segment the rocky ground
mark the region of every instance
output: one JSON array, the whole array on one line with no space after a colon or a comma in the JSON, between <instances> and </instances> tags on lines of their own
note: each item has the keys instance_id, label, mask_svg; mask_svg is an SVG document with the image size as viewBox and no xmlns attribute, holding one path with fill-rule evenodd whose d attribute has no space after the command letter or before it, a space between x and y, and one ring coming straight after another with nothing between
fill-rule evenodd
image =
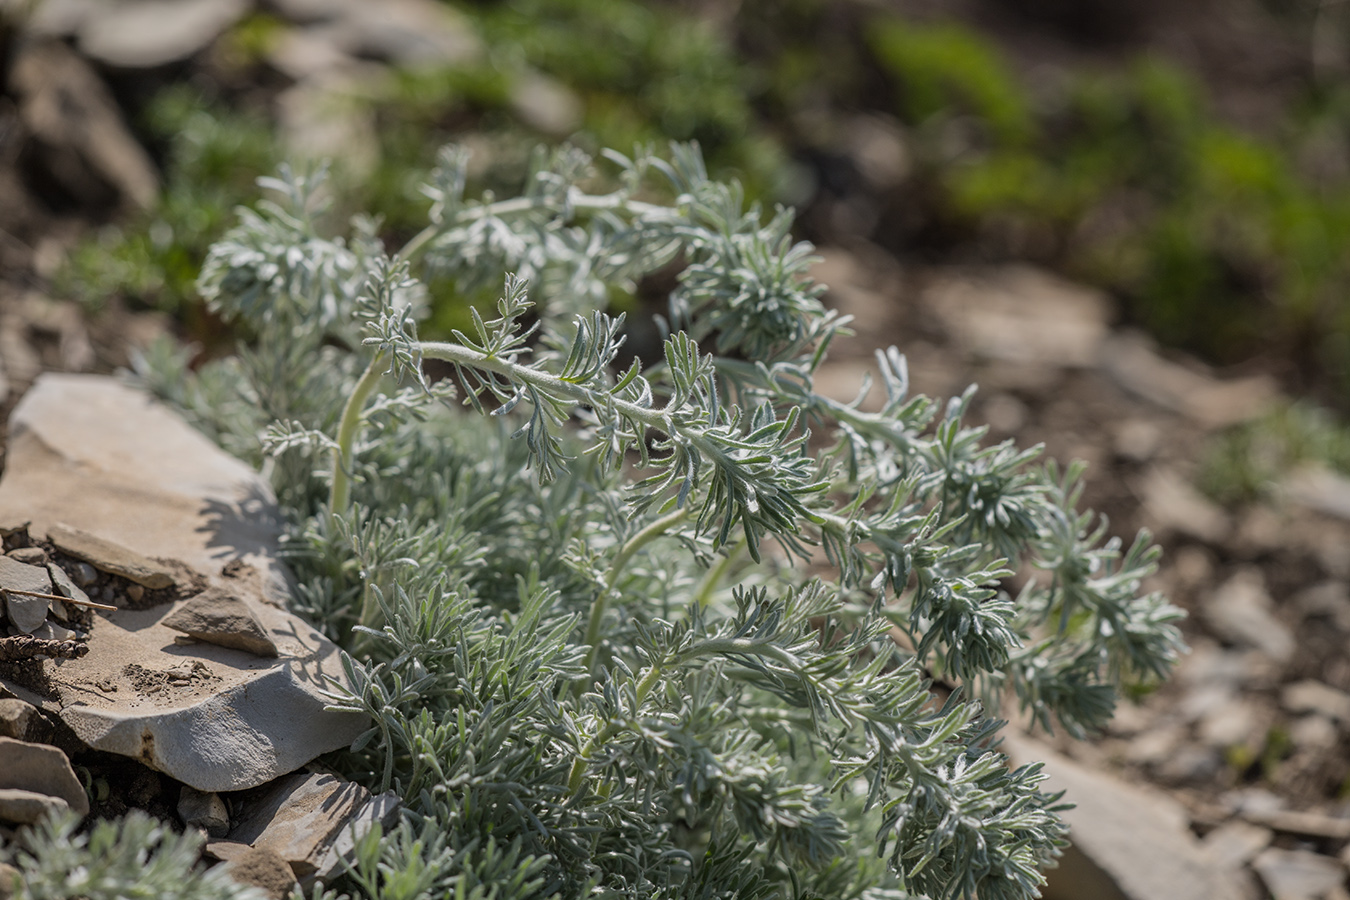
<instances>
[{"instance_id":1,"label":"rocky ground","mask_svg":"<svg viewBox=\"0 0 1350 900\"><path fill-rule=\"evenodd\" d=\"M1014 757L1040 757L1054 744L1051 773L1080 808L1071 817L1075 846L1046 895L1059 898L1344 898L1350 854L1350 481L1315 466L1291 472L1262 500L1236 510L1218 506L1195 488L1199 460L1217 433L1286 401L1276 380L1257 368L1218 372L1193 359L1158 349L1144 334L1122 328L1111 298L1029 265L941 266L899 258L843 227L826 235L816 275L831 288L827 300L854 318L858 336L837 346L819 384L851 398L880 343L896 343L906 354L916 390L943 397L980 384L973 415L990 425L990 439L1045 444L1050 457L1090 463L1086 503L1108 515L1116 535L1150 528L1166 551L1155 585L1191 614L1184 627L1191 650L1170 682L1122 708L1106 734L1086 742L1043 736L1011 744ZM148 22L89 3L48 3L14 46L0 108L0 411L6 419L39 383L44 399L25 406L27 433L105 434L81 417L81 399L115 385L37 377L42 373L107 373L127 363L129 350L173 326L159 313L108 306L95 316L51 293L51 276L77 236L125 211L152 203L161 177L152 155L134 137L115 92L140 71L185 73L251 5L242 0L184 0L173 16ZM318 658L322 649L278 646L276 635L297 629L256 584L245 593L209 546L166 548L153 544L121 548L150 568L135 573L105 552L76 548L37 499L44 460L11 437L0 500L6 530L0 570L10 628L60 645L89 622L88 603L114 606L113 619L178 631L189 649L179 658L93 671L92 654L68 664L102 706L154 710L189 693L205 700L230 694L224 671L266 678L281 656ZM0 663L0 677L16 698L0 701L0 772L22 774L0 786L0 817L14 822L60 802L84 812L88 794L66 760L13 740L70 741L48 722L58 720L84 743L70 749L92 786L97 814L139 806L208 830L212 857L276 874L275 859L242 861L248 845L274 849L296 877L322 871L330 845L295 847L295 834L263 841L268 823L353 788L319 772L292 773L322 748L315 744L271 760L244 783L210 784L172 756L172 734L127 752L117 736L68 714L70 684L43 685L30 664ZM346 4L289 0L269 5L292 27L288 55L275 62L281 93L360 66L393 66L410 57L474 52L475 37L437 17L437 4L406 1L377 29ZM883 116L850 118L856 167L879 191L905 167L903 132ZM50 441L69 463L118 479L132 475L105 468L114 436L87 444L77 437ZM168 608L140 602L155 589L201 600L191 622L162 620ZM550 85L517 104L542 121L575 100ZM107 510L83 502L57 518L96 535L109 529ZM388 813L384 799L344 799L342 814L376 819ZM159 564L149 557L188 559L195 574L162 572L169 584L147 582ZM316 139L352 133L340 117L304 132ZM302 819L301 831L332 832Z\"/></svg>"}]
</instances>

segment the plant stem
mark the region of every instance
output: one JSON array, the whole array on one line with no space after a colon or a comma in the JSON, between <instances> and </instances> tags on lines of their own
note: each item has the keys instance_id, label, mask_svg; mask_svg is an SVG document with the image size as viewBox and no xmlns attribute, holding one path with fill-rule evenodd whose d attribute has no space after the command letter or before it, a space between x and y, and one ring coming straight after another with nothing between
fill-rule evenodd
<instances>
[{"instance_id":1,"label":"plant stem","mask_svg":"<svg viewBox=\"0 0 1350 900\"><path fill-rule=\"evenodd\" d=\"M410 262L418 255L438 236L459 225L491 217L503 218L527 213L542 208L549 208L538 199L531 197L520 197L460 210L450 222L433 223L422 230L407 242L397 255L397 261ZM573 212L580 211L591 212L613 210L625 210L637 217L674 219L679 214L671 208L633 200L622 194L590 195L572 187L569 191L567 206Z\"/></svg>"},{"instance_id":2,"label":"plant stem","mask_svg":"<svg viewBox=\"0 0 1350 900\"><path fill-rule=\"evenodd\" d=\"M607 574L604 588L592 603L585 635L585 642L589 647L585 660L585 667L588 673L593 670L597 655L601 629L610 598L614 592L621 572L637 551L650 542L685 520L690 514L691 506L687 505L650 523L626 542L616 555Z\"/></svg>"},{"instance_id":3,"label":"plant stem","mask_svg":"<svg viewBox=\"0 0 1350 900\"><path fill-rule=\"evenodd\" d=\"M334 452L334 467L329 500L329 509L334 513L344 512L350 503L351 478L354 444L367 400L379 382L383 374L385 353L381 351L374 356L349 397L343 409L336 440L338 445Z\"/></svg>"},{"instance_id":4,"label":"plant stem","mask_svg":"<svg viewBox=\"0 0 1350 900\"><path fill-rule=\"evenodd\" d=\"M723 578L747 547L747 541L743 538L709 569L702 580L694 598L695 603L702 609L706 609Z\"/></svg>"},{"instance_id":5,"label":"plant stem","mask_svg":"<svg viewBox=\"0 0 1350 900\"><path fill-rule=\"evenodd\" d=\"M569 793L576 794L580 787L591 755L598 745L609 739L618 729L618 724L611 722L585 744L574 761L569 772L568 785ZM662 666L653 664L636 687L635 696L639 707L658 682L663 671Z\"/></svg>"}]
</instances>

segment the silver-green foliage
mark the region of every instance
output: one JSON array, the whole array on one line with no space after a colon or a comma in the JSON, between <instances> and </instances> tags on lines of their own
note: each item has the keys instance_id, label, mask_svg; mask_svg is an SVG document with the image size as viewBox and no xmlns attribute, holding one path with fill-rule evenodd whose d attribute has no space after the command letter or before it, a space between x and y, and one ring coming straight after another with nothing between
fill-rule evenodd
<instances>
[{"instance_id":1,"label":"silver-green foliage","mask_svg":"<svg viewBox=\"0 0 1350 900\"><path fill-rule=\"evenodd\" d=\"M520 198L469 200L464 153L446 150L430 182L431 224L391 258L359 223L349 241L324 235L316 217L316 180L287 173L271 184L282 198L251 213L210 252L199 287L218 313L243 320L256 339L248 350L190 376L170 353L149 361L143 374L227 446L258 459L259 436L293 523L288 546L302 587L296 604L352 652L334 705L368 713L373 727L335 764L372 787L398 790L408 813L397 834L361 850L349 886L367 897L1033 897L1064 835L1036 765L1011 771L993 743L1000 723L985 714L1010 695L1041 722L1081 735L1108 720L1121 685L1165 676L1180 646L1176 609L1141 587L1158 556L1144 534L1126 550L1093 515L1078 511L1081 471L1037 464L1037 451L984 443L985 430L964 424L970 393L943 405L909 394L905 360L893 349L877 354L884 397L878 410L816 394L812 379L846 321L826 311L809 276L810 247L791 242L788 212L765 220L734 187L709 180L696 149L682 145L667 159L614 155L607 193L590 160L572 149L541 155ZM603 307L648 272L679 263L663 357L615 369L625 325ZM468 293L504 282L497 311L439 343L417 337L431 273ZM1013 572L1039 571L1015 596L1003 587ZM452 376L433 384L429 362L446 364ZM454 385L470 411L448 403ZM791 564L811 558L817 578Z\"/></svg>"},{"instance_id":2,"label":"silver-green foliage","mask_svg":"<svg viewBox=\"0 0 1350 900\"><path fill-rule=\"evenodd\" d=\"M265 894L257 888L241 886L221 870L204 870L197 866L202 839L194 834L177 834L166 825L140 813L133 813L117 822L99 821L86 833L78 833L79 818L69 814L50 817L40 825L22 831L20 843L0 846L0 862L14 866L18 874L0 893L15 900L126 900L174 897L183 900L263 900Z\"/></svg>"}]
</instances>

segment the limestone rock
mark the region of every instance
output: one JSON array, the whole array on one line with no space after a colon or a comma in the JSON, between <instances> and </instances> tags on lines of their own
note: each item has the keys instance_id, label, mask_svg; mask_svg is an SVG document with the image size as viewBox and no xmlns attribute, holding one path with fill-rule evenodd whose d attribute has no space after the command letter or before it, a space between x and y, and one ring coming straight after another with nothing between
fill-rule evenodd
<instances>
[{"instance_id":1,"label":"limestone rock","mask_svg":"<svg viewBox=\"0 0 1350 900\"><path fill-rule=\"evenodd\" d=\"M20 52L11 69L9 87L20 99L21 116L32 141L33 157L59 187L85 204L130 205L146 209L155 203L160 186L157 171L143 148L128 129L109 90L90 65L60 42L34 44Z\"/></svg>"},{"instance_id":2,"label":"limestone rock","mask_svg":"<svg viewBox=\"0 0 1350 900\"><path fill-rule=\"evenodd\" d=\"M53 563L47 566L52 583L54 594L85 603L90 602L87 593L77 586L73 582L62 568ZM67 617L66 604L58 602L52 604L51 612L61 621L65 621Z\"/></svg>"},{"instance_id":3,"label":"limestone rock","mask_svg":"<svg viewBox=\"0 0 1350 900\"><path fill-rule=\"evenodd\" d=\"M432 0L383 0L378 4L363 2L350 3L334 7L335 17L320 27L326 38L341 51L353 57L379 60L405 66L445 66L471 62L481 54L483 46L466 19L450 7Z\"/></svg>"},{"instance_id":4,"label":"limestone rock","mask_svg":"<svg viewBox=\"0 0 1350 900\"><path fill-rule=\"evenodd\" d=\"M91 564L103 571L118 575L151 589L164 589L174 586L174 576L167 567L146 556L117 543L58 521L47 529L47 536L59 549L68 554Z\"/></svg>"},{"instance_id":5,"label":"limestone rock","mask_svg":"<svg viewBox=\"0 0 1350 900\"><path fill-rule=\"evenodd\" d=\"M98 11L84 18L79 29L79 46L85 54L102 63L125 68L151 68L184 59L204 49L249 11L251 0L130 0Z\"/></svg>"},{"instance_id":6,"label":"limestone rock","mask_svg":"<svg viewBox=\"0 0 1350 900\"><path fill-rule=\"evenodd\" d=\"M328 879L342 872L342 860L351 858L355 851L355 846L359 837L367 833L374 825L379 824L386 833L396 823L401 803L397 793L389 791L371 798L349 818L347 822L337 833L314 873L317 878Z\"/></svg>"},{"instance_id":7,"label":"limestone rock","mask_svg":"<svg viewBox=\"0 0 1350 900\"><path fill-rule=\"evenodd\" d=\"M278 654L277 648L246 601L221 588L211 588L179 605L173 613L162 620L164 626L184 633L197 640L237 649L259 656L275 658Z\"/></svg>"},{"instance_id":8,"label":"limestone rock","mask_svg":"<svg viewBox=\"0 0 1350 900\"><path fill-rule=\"evenodd\" d=\"M540 72L531 70L522 76L512 87L510 101L514 113L528 126L544 134L559 137L567 137L581 126L585 108L580 98L562 83Z\"/></svg>"},{"instance_id":9,"label":"limestone rock","mask_svg":"<svg viewBox=\"0 0 1350 900\"><path fill-rule=\"evenodd\" d=\"M65 754L55 747L41 744L33 744L0 736L0 789L20 789L58 798L83 817L89 812L88 799Z\"/></svg>"},{"instance_id":10,"label":"limestone rock","mask_svg":"<svg viewBox=\"0 0 1350 900\"><path fill-rule=\"evenodd\" d=\"M1309 466L1298 469L1286 478L1280 488L1284 499L1299 506L1343 520L1350 520L1350 479L1324 467Z\"/></svg>"},{"instance_id":11,"label":"limestone rock","mask_svg":"<svg viewBox=\"0 0 1350 900\"><path fill-rule=\"evenodd\" d=\"M1272 842L1274 834L1269 830L1241 820L1230 820L1203 837L1202 844L1211 857L1224 868L1235 869L1245 865Z\"/></svg>"},{"instance_id":12,"label":"limestone rock","mask_svg":"<svg viewBox=\"0 0 1350 900\"><path fill-rule=\"evenodd\" d=\"M282 524L269 488L248 466L228 455L167 408L138 391L104 376L44 374L11 415L5 477L0 482L0 521L29 521L32 534L47 534L60 521L146 558L178 560L200 573L217 573L223 564L237 558L261 571L269 601L283 607L290 597L284 571L273 555Z\"/></svg>"},{"instance_id":13,"label":"limestone rock","mask_svg":"<svg viewBox=\"0 0 1350 900\"><path fill-rule=\"evenodd\" d=\"M270 900L286 900L298 886L293 872L287 863L276 852L264 847L252 848L245 847L244 851L225 865L224 870L238 883L259 888Z\"/></svg>"},{"instance_id":14,"label":"limestone rock","mask_svg":"<svg viewBox=\"0 0 1350 900\"><path fill-rule=\"evenodd\" d=\"M42 593L50 593L52 586L46 568L22 563L7 556L0 556L0 588Z\"/></svg>"},{"instance_id":15,"label":"limestone rock","mask_svg":"<svg viewBox=\"0 0 1350 900\"><path fill-rule=\"evenodd\" d=\"M1106 297L1096 290L1071 283L1033 267L1018 264L983 273L937 277L924 292L924 299L959 344L976 357L1021 363L1083 368L1097 364L1099 347L1107 335L1111 309Z\"/></svg>"},{"instance_id":16,"label":"limestone rock","mask_svg":"<svg viewBox=\"0 0 1350 900\"><path fill-rule=\"evenodd\" d=\"M24 547L15 549L4 555L9 558L31 566L45 566L48 561L46 551L39 547Z\"/></svg>"},{"instance_id":17,"label":"limestone rock","mask_svg":"<svg viewBox=\"0 0 1350 900\"><path fill-rule=\"evenodd\" d=\"M62 799L41 793L15 788L0 789L0 821L23 825L35 824L48 816L63 812L69 808L68 804Z\"/></svg>"},{"instance_id":18,"label":"limestone rock","mask_svg":"<svg viewBox=\"0 0 1350 900\"><path fill-rule=\"evenodd\" d=\"M1278 900L1323 900L1335 889L1344 886L1346 870L1336 859L1301 850L1284 850L1270 847L1259 855L1253 863L1253 867L1272 896Z\"/></svg>"},{"instance_id":19,"label":"limestone rock","mask_svg":"<svg viewBox=\"0 0 1350 900\"><path fill-rule=\"evenodd\" d=\"M1049 881L1043 893L1045 900L1080 900L1087 897L1116 900L1225 900L1238 895L1229 877L1205 852L1189 830L1187 813L1172 799L1085 768L1026 737L1009 735L1003 747L1016 765L1042 761L1048 778L1042 790L1065 792L1064 802L1077 804L1061 814L1070 828L1070 845L1058 868L1046 872Z\"/></svg>"},{"instance_id":20,"label":"limestone rock","mask_svg":"<svg viewBox=\"0 0 1350 900\"><path fill-rule=\"evenodd\" d=\"M51 592L51 584L45 568L24 564L5 556L0 556L0 586L5 602L5 613L13 627L22 632L32 633L45 622L51 601L44 597L36 597L19 591L45 594Z\"/></svg>"},{"instance_id":21,"label":"limestone rock","mask_svg":"<svg viewBox=\"0 0 1350 900\"><path fill-rule=\"evenodd\" d=\"M344 782L331 775L296 773L277 780L265 789L250 803L229 835L230 840L272 850L287 862L298 877L314 875L327 856L331 845L353 816L365 806L370 798L369 791L354 782Z\"/></svg>"},{"instance_id":22,"label":"limestone rock","mask_svg":"<svg viewBox=\"0 0 1350 900\"><path fill-rule=\"evenodd\" d=\"M1139 333L1124 332L1113 335L1101 344L1101 363L1106 372L1125 390L1160 407L1182 413L1204 428L1216 429L1260 417L1278 398L1278 391L1273 379L1267 375L1224 381L1210 375L1165 359L1158 354L1149 338Z\"/></svg>"},{"instance_id":23,"label":"limestone rock","mask_svg":"<svg viewBox=\"0 0 1350 900\"><path fill-rule=\"evenodd\" d=\"M1281 703L1290 712L1301 714L1313 713L1345 723L1350 723L1350 695L1318 681L1308 679L1285 686L1281 693Z\"/></svg>"},{"instance_id":24,"label":"limestone rock","mask_svg":"<svg viewBox=\"0 0 1350 900\"><path fill-rule=\"evenodd\" d=\"M36 708L21 700L14 698L0 699L0 736L16 739L21 741L25 739L33 719L37 714Z\"/></svg>"},{"instance_id":25,"label":"limestone rock","mask_svg":"<svg viewBox=\"0 0 1350 900\"><path fill-rule=\"evenodd\" d=\"M1235 644L1258 649L1277 662L1284 663L1289 661L1295 653L1296 645L1292 631L1273 615L1273 601L1267 591L1260 570L1245 569L1236 573L1227 581L1216 589L1204 602L1204 612L1209 625L1218 636Z\"/></svg>"},{"instance_id":26,"label":"limestone rock","mask_svg":"<svg viewBox=\"0 0 1350 900\"><path fill-rule=\"evenodd\" d=\"M55 698L6 679L3 685L20 698L57 715L90 747L135 758L201 791L237 791L263 784L295 769L324 752L346 746L367 727L364 715L325 711L329 678L345 681L337 648L306 623L285 611L287 577L275 554L280 517L266 485L249 467L224 453L160 404L113 379L78 375L42 375L13 413L4 476L0 481L0 521L30 520L34 534L51 533L58 521L140 555L178 563L194 577L245 599L279 656L270 659L215 644L176 645L177 633L161 621L184 602L96 615L83 659L41 664Z\"/></svg>"},{"instance_id":27,"label":"limestone rock","mask_svg":"<svg viewBox=\"0 0 1350 900\"><path fill-rule=\"evenodd\" d=\"M224 801L218 793L198 791L190 787L184 787L180 795L177 810L180 819L186 826L203 829L209 836L219 838L229 832L230 823L228 810Z\"/></svg>"},{"instance_id":28,"label":"limestone rock","mask_svg":"<svg viewBox=\"0 0 1350 900\"><path fill-rule=\"evenodd\" d=\"M1152 518L1154 526L1161 532L1173 531L1213 544L1221 543L1230 531L1230 521L1222 509L1200 493L1178 474L1168 469L1153 467L1143 479L1140 486L1144 507Z\"/></svg>"}]
</instances>

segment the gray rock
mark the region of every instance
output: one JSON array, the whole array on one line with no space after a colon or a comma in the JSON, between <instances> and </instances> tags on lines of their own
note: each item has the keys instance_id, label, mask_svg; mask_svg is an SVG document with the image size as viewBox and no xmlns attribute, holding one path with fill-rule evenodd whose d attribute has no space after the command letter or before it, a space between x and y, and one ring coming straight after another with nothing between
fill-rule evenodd
<instances>
[{"instance_id":1,"label":"gray rock","mask_svg":"<svg viewBox=\"0 0 1350 900\"><path fill-rule=\"evenodd\" d=\"M1350 723L1350 695L1318 681L1308 679L1285 686L1281 692L1281 705L1291 713L1302 714L1312 713L1345 723Z\"/></svg>"},{"instance_id":2,"label":"gray rock","mask_svg":"<svg viewBox=\"0 0 1350 900\"><path fill-rule=\"evenodd\" d=\"M1244 422L1262 415L1279 396L1275 381L1266 375L1225 381L1215 378L1197 366L1187 367L1163 358L1157 352L1151 339L1138 332L1119 332L1101 343L1100 363L1105 370L1123 389L1157 406L1184 414L1202 427L1213 429Z\"/></svg>"},{"instance_id":3,"label":"gray rock","mask_svg":"<svg viewBox=\"0 0 1350 900\"><path fill-rule=\"evenodd\" d=\"M396 824L401 802L396 792L389 791L371 798L349 818L347 822L337 833L325 854L318 864L313 878L326 880L343 872L343 860L349 861L354 857L356 842L377 824L386 832Z\"/></svg>"},{"instance_id":4,"label":"gray rock","mask_svg":"<svg viewBox=\"0 0 1350 900\"><path fill-rule=\"evenodd\" d=\"M43 593L51 593L52 587L46 568L22 563L7 556L0 556L0 588Z\"/></svg>"},{"instance_id":5,"label":"gray rock","mask_svg":"<svg viewBox=\"0 0 1350 900\"><path fill-rule=\"evenodd\" d=\"M1170 469L1155 466L1145 476L1139 486L1145 509L1153 520L1152 525L1161 533L1174 532L1212 544L1220 544L1232 529L1228 516L1221 508L1202 495L1184 479Z\"/></svg>"},{"instance_id":6,"label":"gray rock","mask_svg":"<svg viewBox=\"0 0 1350 900\"><path fill-rule=\"evenodd\" d=\"M246 601L222 588L211 588L186 601L161 621L164 626L184 633L197 640L237 649L260 656L277 657L277 648Z\"/></svg>"},{"instance_id":7,"label":"gray rock","mask_svg":"<svg viewBox=\"0 0 1350 900\"><path fill-rule=\"evenodd\" d=\"M282 608L288 596L286 574L275 555L280 518L265 483L245 465L226 454L160 404L115 380L93 376L43 375L13 413L4 476L0 481L0 520L31 519L34 533L48 533L61 521L145 558L158 557L180 566L207 587L222 587L246 600L279 655L272 660L212 644L174 645L179 633L162 624L175 604L97 614L84 658L43 665L59 699L39 695L15 681L2 682L14 695L58 715L89 747L132 757L200 791L232 791L258 786L299 767L321 753L346 746L367 726L362 715L325 711L329 677L345 682L337 649L311 627ZM224 576L221 564L235 559L243 562Z\"/></svg>"},{"instance_id":8,"label":"gray rock","mask_svg":"<svg viewBox=\"0 0 1350 900\"><path fill-rule=\"evenodd\" d=\"M248 12L252 4L249 0L128 0L108 9L97 11L83 19L79 28L79 47L86 55L100 62L123 68L150 68L185 59L206 48Z\"/></svg>"},{"instance_id":9,"label":"gray rock","mask_svg":"<svg viewBox=\"0 0 1350 900\"><path fill-rule=\"evenodd\" d=\"M1258 717L1251 701L1235 698L1206 714L1200 722L1199 733L1202 740L1212 748L1219 749L1245 744L1265 730L1258 728Z\"/></svg>"},{"instance_id":10,"label":"gray rock","mask_svg":"<svg viewBox=\"0 0 1350 900\"><path fill-rule=\"evenodd\" d=\"M89 597L80 587L76 586L64 570L58 565L51 563L48 568L53 587L53 593L77 601L85 603L89 602ZM58 602L53 602L51 609L52 616L63 622L68 618L67 604Z\"/></svg>"},{"instance_id":11,"label":"gray rock","mask_svg":"<svg viewBox=\"0 0 1350 900\"><path fill-rule=\"evenodd\" d=\"M0 789L0 820L15 824L28 825L34 824L49 816L65 812L69 807L65 801L59 798L36 792L14 788Z\"/></svg>"},{"instance_id":12,"label":"gray rock","mask_svg":"<svg viewBox=\"0 0 1350 900\"><path fill-rule=\"evenodd\" d=\"M299 886L292 870L282 858L272 850L263 847L251 848L245 846L244 852L227 862L223 869L232 879L241 884L257 888L272 900L287 900Z\"/></svg>"},{"instance_id":13,"label":"gray rock","mask_svg":"<svg viewBox=\"0 0 1350 900\"><path fill-rule=\"evenodd\" d=\"M311 29L289 29L281 34L268 51L267 60L274 68L297 82L336 71L349 70L360 62L337 48L328 37Z\"/></svg>"},{"instance_id":14,"label":"gray rock","mask_svg":"<svg viewBox=\"0 0 1350 900\"><path fill-rule=\"evenodd\" d=\"M32 633L45 622L51 601L44 597L31 596L17 591L47 594L51 591L51 584L45 568L22 563L8 556L0 556L0 595L3 595L5 612L11 626L20 632Z\"/></svg>"},{"instance_id":15,"label":"gray rock","mask_svg":"<svg viewBox=\"0 0 1350 900\"><path fill-rule=\"evenodd\" d=\"M1133 900L1227 900L1237 894L1229 876L1207 854L1190 831L1187 812L1171 798L1084 768L1025 736L1009 735L1003 747L1017 766L1041 760L1048 778L1043 790L1065 792L1064 801L1077 805L1061 814L1070 828L1071 845L1058 868L1047 871L1046 900L1081 900L1088 897Z\"/></svg>"},{"instance_id":16,"label":"gray rock","mask_svg":"<svg viewBox=\"0 0 1350 900\"><path fill-rule=\"evenodd\" d=\"M371 796L367 790L354 782L342 781L332 775L296 773L277 780L249 804L229 834L229 840L273 850L290 865L297 877L307 878L318 873L339 833L367 806Z\"/></svg>"},{"instance_id":17,"label":"gray rock","mask_svg":"<svg viewBox=\"0 0 1350 900\"><path fill-rule=\"evenodd\" d=\"M24 24L26 31L33 35L66 38L75 35L88 17L112 6L114 0L46 0L33 6L30 15Z\"/></svg>"},{"instance_id":18,"label":"gray rock","mask_svg":"<svg viewBox=\"0 0 1350 900\"><path fill-rule=\"evenodd\" d=\"M510 101L513 112L526 125L544 134L556 137L567 137L581 126L585 107L577 95L560 82L540 72L531 70L521 77L512 87Z\"/></svg>"},{"instance_id":19,"label":"gray rock","mask_svg":"<svg viewBox=\"0 0 1350 900\"><path fill-rule=\"evenodd\" d=\"M13 788L43 794L61 799L73 810L82 816L89 813L88 799L65 754L55 747L42 744L32 744L6 737L0 737L0 789Z\"/></svg>"},{"instance_id":20,"label":"gray rock","mask_svg":"<svg viewBox=\"0 0 1350 900\"><path fill-rule=\"evenodd\" d=\"M388 73L380 66L369 63L354 63L347 68L331 71L311 77L283 91L276 99L279 134L289 153L296 158L321 159L336 158L353 177L361 177L374 171L381 156L374 110L375 87L387 81Z\"/></svg>"},{"instance_id":21,"label":"gray rock","mask_svg":"<svg viewBox=\"0 0 1350 900\"><path fill-rule=\"evenodd\" d=\"M958 344L975 357L1042 366L1069 367L1095 366L1099 358L1098 349L1107 334L1111 310L1109 300L1099 291L1065 281L1043 270L1017 264L986 271L934 278L924 290L923 301L937 316Z\"/></svg>"},{"instance_id":22,"label":"gray rock","mask_svg":"<svg viewBox=\"0 0 1350 900\"><path fill-rule=\"evenodd\" d=\"M1343 886L1346 873L1339 860L1306 851L1269 848L1260 854L1253 863L1253 867L1271 895L1278 900L1322 900L1335 889Z\"/></svg>"},{"instance_id":23,"label":"gray rock","mask_svg":"<svg viewBox=\"0 0 1350 900\"><path fill-rule=\"evenodd\" d=\"M11 592L13 589L3 591L7 616L11 625L21 632L33 633L45 623L49 609L50 601L44 597L33 597Z\"/></svg>"},{"instance_id":24,"label":"gray rock","mask_svg":"<svg viewBox=\"0 0 1350 900\"><path fill-rule=\"evenodd\" d=\"M39 547L23 547L9 551L6 555L9 558L31 566L45 566L48 560L46 551Z\"/></svg>"},{"instance_id":25,"label":"gray rock","mask_svg":"<svg viewBox=\"0 0 1350 900\"><path fill-rule=\"evenodd\" d=\"M1333 721L1321 715L1308 715L1300 718L1288 726L1290 740L1296 749L1317 752L1329 750L1337 743L1339 732Z\"/></svg>"},{"instance_id":26,"label":"gray rock","mask_svg":"<svg viewBox=\"0 0 1350 900\"><path fill-rule=\"evenodd\" d=\"M190 787L184 787L181 792L177 808L180 819L187 826L203 830L210 836L216 838L224 837L228 833L230 826L229 812L224 801L218 793L198 791Z\"/></svg>"},{"instance_id":27,"label":"gray rock","mask_svg":"<svg viewBox=\"0 0 1350 900\"><path fill-rule=\"evenodd\" d=\"M65 641L75 638L76 633L72 630L55 623L48 619L43 622L29 633L42 640Z\"/></svg>"},{"instance_id":28,"label":"gray rock","mask_svg":"<svg viewBox=\"0 0 1350 900\"><path fill-rule=\"evenodd\" d=\"M1287 477L1280 487L1280 492L1285 500L1299 506L1343 520L1350 520L1350 479L1323 467L1310 466L1299 469Z\"/></svg>"},{"instance_id":29,"label":"gray rock","mask_svg":"<svg viewBox=\"0 0 1350 900\"><path fill-rule=\"evenodd\" d=\"M1224 869L1236 869L1246 864L1271 843L1274 836L1270 830L1237 819L1228 821L1205 836L1201 843L1208 854Z\"/></svg>"},{"instance_id":30,"label":"gray rock","mask_svg":"<svg viewBox=\"0 0 1350 900\"><path fill-rule=\"evenodd\" d=\"M76 571L74 579L77 584L82 587L87 587L93 584L97 580L98 576L97 570L92 566L85 562L81 562L75 567Z\"/></svg>"},{"instance_id":31,"label":"gray rock","mask_svg":"<svg viewBox=\"0 0 1350 900\"><path fill-rule=\"evenodd\" d=\"M118 575L151 589L163 589L171 587L175 584L173 573L169 568L145 555L107 539L58 521L47 528L47 537L63 552L92 564L103 571Z\"/></svg>"},{"instance_id":32,"label":"gray rock","mask_svg":"<svg viewBox=\"0 0 1350 900\"><path fill-rule=\"evenodd\" d=\"M1292 599L1293 605L1306 616L1329 619L1336 627L1344 631L1350 632L1350 586L1344 582L1332 580L1316 584L1296 593Z\"/></svg>"},{"instance_id":33,"label":"gray rock","mask_svg":"<svg viewBox=\"0 0 1350 900\"><path fill-rule=\"evenodd\" d=\"M34 154L49 176L70 194L80 197L83 203L125 204L146 209L155 203L159 188L158 174L148 155L126 126L110 90L84 60L59 42L34 44L20 52L11 69L9 87L20 99L21 117L28 132Z\"/></svg>"},{"instance_id":34,"label":"gray rock","mask_svg":"<svg viewBox=\"0 0 1350 900\"><path fill-rule=\"evenodd\" d=\"M1293 634L1273 613L1273 602L1266 590L1262 573L1256 569L1245 569L1236 573L1227 581L1216 589L1204 602L1204 612L1209 625L1219 637L1241 646L1254 647L1278 662L1284 663L1293 658L1296 646Z\"/></svg>"},{"instance_id":35,"label":"gray rock","mask_svg":"<svg viewBox=\"0 0 1350 900\"><path fill-rule=\"evenodd\" d=\"M0 736L21 740L25 740L34 717L37 713L37 708L16 698L2 698L0 702Z\"/></svg>"},{"instance_id":36,"label":"gray rock","mask_svg":"<svg viewBox=\"0 0 1350 900\"><path fill-rule=\"evenodd\" d=\"M466 18L446 5L429 0L382 0L380 4L362 3L347 4L340 9L334 8L334 17L318 28L333 45L350 56L384 61L400 65L425 66L444 66L468 63L477 59L482 53L482 45Z\"/></svg>"}]
</instances>

